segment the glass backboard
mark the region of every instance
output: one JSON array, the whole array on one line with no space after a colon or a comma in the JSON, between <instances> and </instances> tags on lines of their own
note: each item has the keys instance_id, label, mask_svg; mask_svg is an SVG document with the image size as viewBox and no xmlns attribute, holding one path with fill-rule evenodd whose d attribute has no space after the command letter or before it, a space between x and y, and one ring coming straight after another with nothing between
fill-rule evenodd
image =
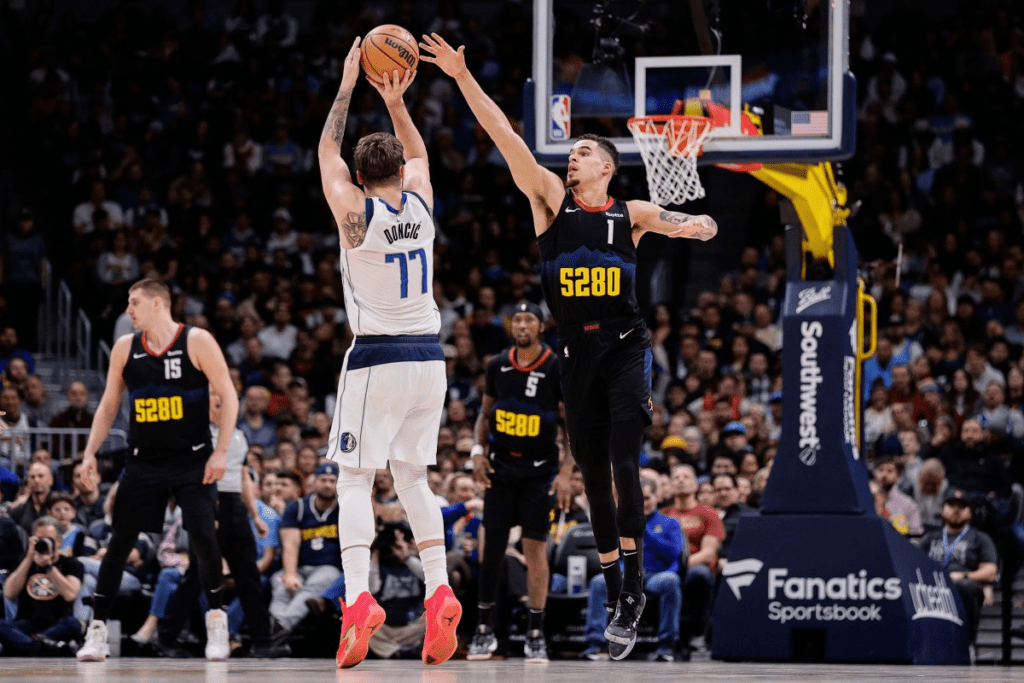
<instances>
[{"instance_id":1,"label":"glass backboard","mask_svg":"<svg viewBox=\"0 0 1024 683\"><path fill-rule=\"evenodd\" d=\"M750 161L779 162L838 160L850 156L854 150L856 84L848 69L848 0L681 0L673 3L602 0L534 0L534 71L526 91L526 138L541 163L563 165L576 136L589 131L613 138L628 165L641 163L638 150L625 124L630 117L673 113L673 107L697 114L712 103L720 115L727 108L727 124L718 126L705 145L700 164ZM761 134L753 136L744 121L755 122Z\"/></svg>"}]
</instances>

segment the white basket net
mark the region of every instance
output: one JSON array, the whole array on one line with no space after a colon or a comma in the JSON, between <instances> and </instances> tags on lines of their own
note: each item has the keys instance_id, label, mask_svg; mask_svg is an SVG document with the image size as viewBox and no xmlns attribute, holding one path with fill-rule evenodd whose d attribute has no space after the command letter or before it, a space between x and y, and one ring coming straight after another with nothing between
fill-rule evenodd
<instances>
[{"instance_id":1,"label":"white basket net","mask_svg":"<svg viewBox=\"0 0 1024 683\"><path fill-rule=\"evenodd\" d=\"M628 119L628 126L641 153L647 172L649 190L652 202L659 205L680 204L706 196L697 171L697 159L704 141L714 127L710 118L691 116L653 116Z\"/></svg>"}]
</instances>

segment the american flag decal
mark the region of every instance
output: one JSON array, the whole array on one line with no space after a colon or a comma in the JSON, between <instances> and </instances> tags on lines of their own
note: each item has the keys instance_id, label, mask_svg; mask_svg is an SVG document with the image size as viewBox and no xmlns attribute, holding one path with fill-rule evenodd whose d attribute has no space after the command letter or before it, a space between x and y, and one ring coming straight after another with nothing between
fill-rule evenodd
<instances>
[{"instance_id":1,"label":"american flag decal","mask_svg":"<svg viewBox=\"0 0 1024 683\"><path fill-rule=\"evenodd\" d=\"M795 111L791 113L791 130L793 135L827 135L829 119L827 111Z\"/></svg>"}]
</instances>

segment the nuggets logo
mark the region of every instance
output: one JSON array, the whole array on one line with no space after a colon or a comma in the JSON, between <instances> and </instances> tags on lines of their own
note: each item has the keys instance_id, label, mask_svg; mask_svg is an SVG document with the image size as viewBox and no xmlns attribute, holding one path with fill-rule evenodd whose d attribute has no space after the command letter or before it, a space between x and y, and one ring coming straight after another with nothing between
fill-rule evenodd
<instances>
[{"instance_id":1,"label":"nuggets logo","mask_svg":"<svg viewBox=\"0 0 1024 683\"><path fill-rule=\"evenodd\" d=\"M348 432L343 432L340 437L340 448L344 453L349 453L355 450L357 443L356 439L352 433Z\"/></svg>"},{"instance_id":2,"label":"nuggets logo","mask_svg":"<svg viewBox=\"0 0 1024 683\"><path fill-rule=\"evenodd\" d=\"M48 601L57 598L59 593L53 581L46 574L37 574L30 577L27 583L26 589L30 596L36 600Z\"/></svg>"}]
</instances>

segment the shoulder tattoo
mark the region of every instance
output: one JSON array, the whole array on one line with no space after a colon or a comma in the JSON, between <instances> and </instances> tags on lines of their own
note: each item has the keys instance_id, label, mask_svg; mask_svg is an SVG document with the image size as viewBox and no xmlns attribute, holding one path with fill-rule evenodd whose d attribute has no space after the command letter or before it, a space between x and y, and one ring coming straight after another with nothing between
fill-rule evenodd
<instances>
[{"instance_id":1,"label":"shoulder tattoo","mask_svg":"<svg viewBox=\"0 0 1024 683\"><path fill-rule=\"evenodd\" d=\"M352 248L359 247L365 240L367 229L366 215L365 212L348 212L344 220L341 225L341 229L347 237Z\"/></svg>"}]
</instances>

